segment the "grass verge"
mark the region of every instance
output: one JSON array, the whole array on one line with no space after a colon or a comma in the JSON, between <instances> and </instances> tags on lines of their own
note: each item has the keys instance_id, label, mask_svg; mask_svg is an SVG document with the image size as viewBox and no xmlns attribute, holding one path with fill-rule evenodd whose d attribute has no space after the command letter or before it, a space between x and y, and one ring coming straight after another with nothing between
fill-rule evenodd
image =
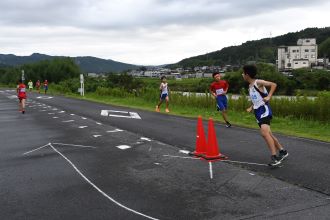
<instances>
[{"instance_id":1,"label":"grass verge","mask_svg":"<svg viewBox=\"0 0 330 220\"><path fill-rule=\"evenodd\" d=\"M293 136L307 138L329 142L330 142L330 123L322 123L317 121L313 121L301 119L297 119L288 117L284 118L275 116L272 121L271 127L273 132ZM154 111L158 100L146 100L136 97L130 97L122 98L106 96L99 96L95 94L88 94L84 97L76 95L66 95L71 97L103 103L146 110L149 111ZM176 105L170 106L170 114L195 118L200 115L204 118L212 117L216 121L223 122L221 114L214 109L206 108L195 108ZM253 114L244 112L232 111L229 109L228 113L230 121L233 125L238 126L256 129L259 129ZM165 113L165 106L163 103L161 111Z\"/></svg>"}]
</instances>

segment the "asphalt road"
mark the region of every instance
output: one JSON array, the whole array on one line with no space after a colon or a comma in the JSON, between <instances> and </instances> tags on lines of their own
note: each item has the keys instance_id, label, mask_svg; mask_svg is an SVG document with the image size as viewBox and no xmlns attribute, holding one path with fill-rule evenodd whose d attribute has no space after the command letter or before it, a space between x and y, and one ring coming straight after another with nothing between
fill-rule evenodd
<instances>
[{"instance_id":1,"label":"asphalt road","mask_svg":"<svg viewBox=\"0 0 330 220\"><path fill-rule=\"evenodd\" d=\"M291 155L281 168L271 169L265 165L269 160L268 151L257 130L234 127L228 129L222 124L216 123L215 128L221 152L234 162L213 162L211 167L207 162L187 156L182 150L194 151L197 119L184 118L171 115L108 105L56 96L41 95L34 93L28 94L28 106L24 115L18 112L17 101L14 90L0 90L0 219L266 219L330 219L330 174L329 170L330 143L277 135ZM207 133L207 120L204 120L204 128Z\"/></svg>"}]
</instances>

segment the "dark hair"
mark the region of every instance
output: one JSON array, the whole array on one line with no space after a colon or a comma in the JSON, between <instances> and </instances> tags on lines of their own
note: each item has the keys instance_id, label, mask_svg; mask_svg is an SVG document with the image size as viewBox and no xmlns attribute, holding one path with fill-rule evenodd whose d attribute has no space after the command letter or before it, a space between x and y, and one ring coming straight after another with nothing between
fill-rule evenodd
<instances>
[{"instance_id":1,"label":"dark hair","mask_svg":"<svg viewBox=\"0 0 330 220\"><path fill-rule=\"evenodd\" d=\"M250 76L252 78L254 78L256 76L257 72L257 67L255 65L247 64L249 65L244 65L243 68L244 74L246 74Z\"/></svg>"},{"instance_id":2,"label":"dark hair","mask_svg":"<svg viewBox=\"0 0 330 220\"><path fill-rule=\"evenodd\" d=\"M212 75L213 79L215 75L220 74L219 72L214 72Z\"/></svg>"},{"instance_id":3,"label":"dark hair","mask_svg":"<svg viewBox=\"0 0 330 220\"><path fill-rule=\"evenodd\" d=\"M163 76L162 75L161 80L166 79L166 76Z\"/></svg>"},{"instance_id":4,"label":"dark hair","mask_svg":"<svg viewBox=\"0 0 330 220\"><path fill-rule=\"evenodd\" d=\"M23 82L21 78L20 80L19 78L18 83L22 83Z\"/></svg>"}]
</instances>

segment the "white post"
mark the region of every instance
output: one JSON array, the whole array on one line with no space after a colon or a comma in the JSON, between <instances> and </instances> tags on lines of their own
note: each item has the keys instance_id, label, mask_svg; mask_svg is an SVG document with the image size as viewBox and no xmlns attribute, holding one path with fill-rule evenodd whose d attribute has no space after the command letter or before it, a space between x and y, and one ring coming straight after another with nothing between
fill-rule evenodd
<instances>
[{"instance_id":1,"label":"white post","mask_svg":"<svg viewBox=\"0 0 330 220\"><path fill-rule=\"evenodd\" d=\"M84 78L83 74L80 74L80 85L81 83L80 91L80 95L83 96L84 96Z\"/></svg>"},{"instance_id":2,"label":"white post","mask_svg":"<svg viewBox=\"0 0 330 220\"><path fill-rule=\"evenodd\" d=\"M24 70L22 70L22 72L21 79L23 83L25 80Z\"/></svg>"}]
</instances>

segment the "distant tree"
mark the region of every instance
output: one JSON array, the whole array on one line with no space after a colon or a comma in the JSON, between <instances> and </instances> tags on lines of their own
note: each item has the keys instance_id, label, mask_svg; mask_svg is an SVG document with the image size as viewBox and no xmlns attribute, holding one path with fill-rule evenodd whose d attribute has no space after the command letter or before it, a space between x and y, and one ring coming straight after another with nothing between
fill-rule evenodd
<instances>
[{"instance_id":1,"label":"distant tree","mask_svg":"<svg viewBox=\"0 0 330 220\"><path fill-rule=\"evenodd\" d=\"M325 58L329 58L330 56L330 37L328 38L319 45L319 55L323 56Z\"/></svg>"}]
</instances>

